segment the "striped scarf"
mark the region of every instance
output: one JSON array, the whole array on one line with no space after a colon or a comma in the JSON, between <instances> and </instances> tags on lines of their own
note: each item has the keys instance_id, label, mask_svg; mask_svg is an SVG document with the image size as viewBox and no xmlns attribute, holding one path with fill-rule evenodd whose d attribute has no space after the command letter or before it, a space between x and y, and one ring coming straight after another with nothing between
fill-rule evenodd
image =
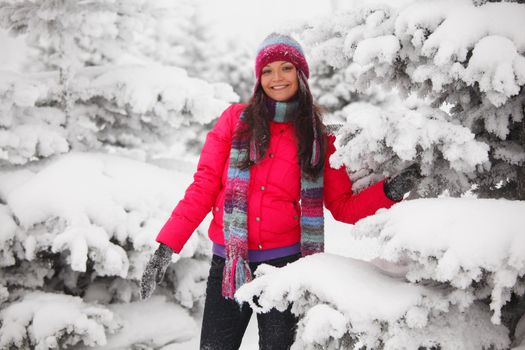
<instances>
[{"instance_id":1,"label":"striped scarf","mask_svg":"<svg viewBox=\"0 0 525 350\"><path fill-rule=\"evenodd\" d=\"M248 191L250 179L250 169L240 169L241 162L249 151L250 160L255 163L258 159L258 151L254 142L242 137L237 131L248 128L243 111L237 125L232 142L228 175L225 193L224 214L224 232L226 256L222 285L222 295L227 298L233 298L236 290L245 283L252 280L252 275L249 267L248 254L248 236L247 223L248 201ZM310 180L301 175L301 250L302 256L324 251L323 183L323 170L317 180ZM287 122L292 121L298 106L297 102L278 102L272 101L267 104L274 122ZM311 163L314 165L318 163L320 150L318 137L315 126L315 120L312 117L314 130L314 139Z\"/></svg>"}]
</instances>

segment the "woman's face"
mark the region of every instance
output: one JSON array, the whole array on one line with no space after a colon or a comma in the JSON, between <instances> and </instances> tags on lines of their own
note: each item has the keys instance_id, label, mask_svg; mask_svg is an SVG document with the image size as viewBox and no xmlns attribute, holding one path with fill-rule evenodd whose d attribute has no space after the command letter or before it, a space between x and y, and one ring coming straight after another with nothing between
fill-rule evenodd
<instances>
[{"instance_id":1,"label":"woman's face","mask_svg":"<svg viewBox=\"0 0 525 350\"><path fill-rule=\"evenodd\" d=\"M260 81L263 89L267 96L277 101L286 101L292 98L298 90L298 84L297 71L295 67L292 63L285 61L275 61L262 68Z\"/></svg>"}]
</instances>

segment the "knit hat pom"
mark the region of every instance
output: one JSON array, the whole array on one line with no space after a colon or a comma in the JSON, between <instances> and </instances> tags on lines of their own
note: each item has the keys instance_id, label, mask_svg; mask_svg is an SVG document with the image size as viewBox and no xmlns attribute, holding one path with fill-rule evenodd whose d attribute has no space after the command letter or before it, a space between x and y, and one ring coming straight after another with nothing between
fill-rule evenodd
<instances>
[{"instance_id":1,"label":"knit hat pom","mask_svg":"<svg viewBox=\"0 0 525 350\"><path fill-rule=\"evenodd\" d=\"M263 67L275 61L284 61L291 62L298 70L302 71L307 79L309 76L309 68L301 45L291 37L283 34L272 33L264 39L257 50L255 69L255 74L258 82L259 82L262 70Z\"/></svg>"}]
</instances>

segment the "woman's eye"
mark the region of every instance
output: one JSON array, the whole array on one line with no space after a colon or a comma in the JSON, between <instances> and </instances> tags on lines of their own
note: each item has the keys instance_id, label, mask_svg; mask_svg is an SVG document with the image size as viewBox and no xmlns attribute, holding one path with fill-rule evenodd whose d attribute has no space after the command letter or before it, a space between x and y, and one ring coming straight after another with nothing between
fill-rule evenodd
<instances>
[{"instance_id":1,"label":"woman's eye","mask_svg":"<svg viewBox=\"0 0 525 350\"><path fill-rule=\"evenodd\" d=\"M263 74L265 75L270 73L272 71L268 70L263 70L262 73Z\"/></svg>"},{"instance_id":2,"label":"woman's eye","mask_svg":"<svg viewBox=\"0 0 525 350\"><path fill-rule=\"evenodd\" d=\"M286 66L282 68L284 69L282 70L289 71L293 69L293 67L291 66Z\"/></svg>"}]
</instances>

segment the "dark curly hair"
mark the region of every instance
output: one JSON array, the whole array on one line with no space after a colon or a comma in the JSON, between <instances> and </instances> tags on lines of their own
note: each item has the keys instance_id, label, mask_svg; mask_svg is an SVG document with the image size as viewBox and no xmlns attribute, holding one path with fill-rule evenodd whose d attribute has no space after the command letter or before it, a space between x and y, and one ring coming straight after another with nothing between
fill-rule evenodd
<instances>
[{"instance_id":1,"label":"dark curly hair","mask_svg":"<svg viewBox=\"0 0 525 350\"><path fill-rule=\"evenodd\" d=\"M298 90L297 94L294 98L298 99L299 107L297 111L297 115L294 119L294 124L298 150L298 159L303 175L310 179L317 179L323 169L327 144L324 125L321 118L321 109L313 102L313 98L306 78L302 72L298 71ZM265 155L269 145L270 139L270 130L269 125L272 117L267 106L267 99L270 99L265 93L261 85L259 83L254 94L248 103L244 111L245 115L245 119L247 127L236 131L243 139L255 140L256 147L258 150L258 159L262 159ZM315 120L316 131L319 136L320 149L319 160L316 165L312 166L311 161L313 150L314 134L313 129L312 116ZM254 164L250 159L249 152L245 152L246 156L239 164L242 169L247 169Z\"/></svg>"}]
</instances>

